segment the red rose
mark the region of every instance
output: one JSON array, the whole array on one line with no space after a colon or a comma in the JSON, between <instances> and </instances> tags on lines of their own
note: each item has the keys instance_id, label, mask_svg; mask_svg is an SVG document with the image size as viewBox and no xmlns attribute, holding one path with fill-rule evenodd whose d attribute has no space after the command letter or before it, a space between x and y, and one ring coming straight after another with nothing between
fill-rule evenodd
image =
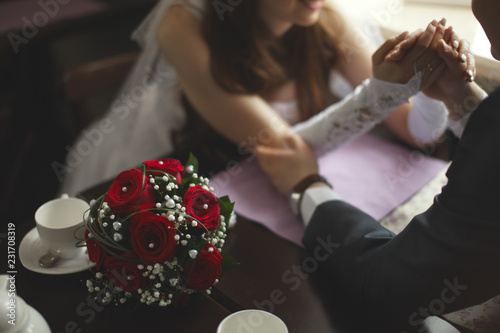
<instances>
[{"instance_id":1,"label":"red rose","mask_svg":"<svg viewBox=\"0 0 500 333\"><path fill-rule=\"evenodd\" d=\"M140 204L144 204L156 202L155 191L152 184L149 183L138 169L132 169L120 173L114 180L104 197L104 201L107 202L113 213L121 215L127 215L134 212L137 206L139 198L141 198ZM141 191L144 186L144 189L141 197Z\"/></svg>"},{"instance_id":2,"label":"red rose","mask_svg":"<svg viewBox=\"0 0 500 333\"><path fill-rule=\"evenodd\" d=\"M138 263L134 261L125 261L109 255L105 260L105 265L107 269L106 276L108 280L118 287L126 291L131 292L144 287L146 284L146 279L142 276L142 272L137 267ZM133 253L125 253L121 256L125 258L134 259L138 259Z\"/></svg>"},{"instance_id":3,"label":"red rose","mask_svg":"<svg viewBox=\"0 0 500 333\"><path fill-rule=\"evenodd\" d=\"M170 158L165 159L146 161L142 164L146 166L146 170L160 170L169 174L173 176L177 179L177 183L181 185L181 180L184 173L184 168L178 160ZM164 174L157 172L150 173L155 176L164 176Z\"/></svg>"},{"instance_id":4,"label":"red rose","mask_svg":"<svg viewBox=\"0 0 500 333\"><path fill-rule=\"evenodd\" d=\"M96 263L96 268L99 270L104 261L105 257L105 251L103 251L99 245L93 238L89 237L89 230L85 230L85 235L87 250L89 258L90 261Z\"/></svg>"},{"instance_id":5,"label":"red rose","mask_svg":"<svg viewBox=\"0 0 500 333\"><path fill-rule=\"evenodd\" d=\"M186 209L186 213L199 221L210 231L216 230L218 226L220 217L220 207L216 197L209 191L205 190L200 186L193 186L188 189L183 198L183 205ZM203 228L203 226L198 225L198 228Z\"/></svg>"},{"instance_id":6,"label":"red rose","mask_svg":"<svg viewBox=\"0 0 500 333\"><path fill-rule=\"evenodd\" d=\"M143 211L156 208L156 203L148 203L146 204L141 204L138 209L138 211Z\"/></svg>"},{"instance_id":7,"label":"red rose","mask_svg":"<svg viewBox=\"0 0 500 333\"><path fill-rule=\"evenodd\" d=\"M222 271L221 267L223 259L217 250L211 245L207 244L202 251L198 255L194 263L189 266L185 269L185 275L189 278L188 287L197 290L207 290L214 284L216 279L221 275Z\"/></svg>"},{"instance_id":8,"label":"red rose","mask_svg":"<svg viewBox=\"0 0 500 333\"><path fill-rule=\"evenodd\" d=\"M142 211L132 216L129 228L131 235L131 243L137 256L146 263L162 263L170 259L175 255L177 242L174 238L177 232L174 223L165 218L150 211Z\"/></svg>"}]
</instances>

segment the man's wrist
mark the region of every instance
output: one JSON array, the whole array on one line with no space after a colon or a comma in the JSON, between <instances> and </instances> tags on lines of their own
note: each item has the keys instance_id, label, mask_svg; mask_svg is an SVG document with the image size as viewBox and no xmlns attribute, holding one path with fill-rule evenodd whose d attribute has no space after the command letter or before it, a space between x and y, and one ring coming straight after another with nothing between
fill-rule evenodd
<instances>
[{"instance_id":1,"label":"man's wrist","mask_svg":"<svg viewBox=\"0 0 500 333\"><path fill-rule=\"evenodd\" d=\"M471 82L466 84L464 88L459 90L455 91L451 97L442 100L449 112L449 120L458 120L466 116L471 113L484 98L486 94L475 82Z\"/></svg>"},{"instance_id":2,"label":"man's wrist","mask_svg":"<svg viewBox=\"0 0 500 333\"><path fill-rule=\"evenodd\" d=\"M317 207L324 203L329 201L342 200L341 196L332 189L326 186L319 186L314 188L309 187L304 193L301 205L301 216L303 223L307 226L311 220Z\"/></svg>"}]
</instances>

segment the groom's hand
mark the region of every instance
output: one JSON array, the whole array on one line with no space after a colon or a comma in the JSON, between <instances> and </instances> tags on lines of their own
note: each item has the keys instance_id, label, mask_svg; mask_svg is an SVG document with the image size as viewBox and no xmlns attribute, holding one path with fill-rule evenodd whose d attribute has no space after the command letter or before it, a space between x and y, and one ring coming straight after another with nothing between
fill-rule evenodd
<instances>
[{"instance_id":1,"label":"groom's hand","mask_svg":"<svg viewBox=\"0 0 500 333\"><path fill-rule=\"evenodd\" d=\"M441 77L437 79L435 83L423 91L428 97L443 101L452 97L457 92L461 91L467 82L472 82L475 75L475 60L469 49L469 43L466 39L461 41L450 26L445 33L445 37L438 42L437 49L439 55L444 61L446 65L446 69Z\"/></svg>"},{"instance_id":2,"label":"groom's hand","mask_svg":"<svg viewBox=\"0 0 500 333\"><path fill-rule=\"evenodd\" d=\"M304 178L312 174L318 173L318 165L316 156L305 141L298 135L294 135L286 138L285 142L288 148L276 148L261 146L256 146L256 153L260 166L269 176L273 184L281 193L286 195L290 193L291 188Z\"/></svg>"},{"instance_id":3,"label":"groom's hand","mask_svg":"<svg viewBox=\"0 0 500 333\"><path fill-rule=\"evenodd\" d=\"M452 27L448 27L444 32L443 38L439 39L435 38L436 42L433 42L437 53L442 59L445 68L441 75L431 84L426 88L422 90L427 96L444 102L449 111L449 116L450 120L458 120L467 114L472 110L470 106L470 101L479 102L485 95L484 91L473 81L476 75L475 60L470 50L469 42L465 39L461 39L455 32ZM397 62L404 58L406 53L415 45L422 32L416 32L407 36L388 53L384 60L387 62Z\"/></svg>"},{"instance_id":4,"label":"groom's hand","mask_svg":"<svg viewBox=\"0 0 500 333\"><path fill-rule=\"evenodd\" d=\"M446 69L442 76L431 86L423 92L428 96L444 102L449 111L449 118L452 120L458 120L473 110L471 103L476 104L484 97L485 93L473 80L476 74L475 63L474 57L470 51L468 41L459 38L452 28L448 28L446 32L446 37L438 43L438 53L442 58L446 65Z\"/></svg>"},{"instance_id":5,"label":"groom's hand","mask_svg":"<svg viewBox=\"0 0 500 333\"><path fill-rule=\"evenodd\" d=\"M444 37L446 19L444 19L439 22L435 20L428 25L425 31L417 31L409 35L405 33L397 37L389 39L374 54L372 58L374 78L394 83L406 83L415 75L415 71L423 72L421 83L421 89L425 89L435 82L436 79L441 75L445 68L442 60L437 53L437 42ZM397 57L398 61L388 61L387 58L391 56Z\"/></svg>"}]
</instances>

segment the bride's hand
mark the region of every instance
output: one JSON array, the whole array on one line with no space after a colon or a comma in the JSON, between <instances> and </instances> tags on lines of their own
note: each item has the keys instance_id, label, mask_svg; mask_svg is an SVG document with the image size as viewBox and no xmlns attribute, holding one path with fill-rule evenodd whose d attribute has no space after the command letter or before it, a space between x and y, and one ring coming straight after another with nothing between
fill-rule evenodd
<instances>
[{"instance_id":1,"label":"bride's hand","mask_svg":"<svg viewBox=\"0 0 500 333\"><path fill-rule=\"evenodd\" d=\"M318 173L318 165L316 156L306 142L298 135L294 135L286 138L287 148L276 148L261 146L256 146L256 152L259 164L263 170L267 173L275 187L283 194L287 195L292 188L295 185L304 178L312 174Z\"/></svg>"},{"instance_id":2,"label":"bride's hand","mask_svg":"<svg viewBox=\"0 0 500 333\"><path fill-rule=\"evenodd\" d=\"M476 75L475 60L469 49L469 43L466 39L461 39L455 32L452 27L448 27L444 32L442 39L438 40L436 44L436 50L439 56L443 59L445 68L441 76L438 77L435 82L423 90L427 96L444 102L449 112L449 120L458 120L474 109L477 102L484 98L485 92L473 81ZM418 33L408 36L398 44L385 57L385 62L397 62L404 58L406 52L412 48L418 38Z\"/></svg>"},{"instance_id":3,"label":"bride's hand","mask_svg":"<svg viewBox=\"0 0 500 333\"><path fill-rule=\"evenodd\" d=\"M396 45L385 55L384 60L387 62L396 62L401 60L406 54L409 50L413 48L413 47L425 31L421 29L419 29L414 32L408 35ZM442 18L439 23L442 27L446 27L446 18ZM435 22L435 19L430 23ZM443 37L446 32L445 30Z\"/></svg>"},{"instance_id":4,"label":"bride's hand","mask_svg":"<svg viewBox=\"0 0 500 333\"><path fill-rule=\"evenodd\" d=\"M375 78L394 83L406 83L415 75L415 71L423 71L421 85L421 89L425 89L431 85L441 75L445 68L442 60L437 53L437 44L439 40L443 38L445 31L444 25L446 21L443 19L440 23L435 20L428 25L425 31L417 31L409 35L404 33L397 37L392 38L386 41L374 54L372 58L373 68L373 74ZM397 61L385 61L386 56L397 47L404 50L404 55Z\"/></svg>"},{"instance_id":5,"label":"bride's hand","mask_svg":"<svg viewBox=\"0 0 500 333\"><path fill-rule=\"evenodd\" d=\"M424 32L424 29L418 29L412 33L405 36L403 40L399 42L396 46L385 55L384 61L389 62L396 62L402 59L406 53L408 51L416 44L417 40L421 37Z\"/></svg>"},{"instance_id":6,"label":"bride's hand","mask_svg":"<svg viewBox=\"0 0 500 333\"><path fill-rule=\"evenodd\" d=\"M437 50L439 55L445 60L445 56L454 57L457 61L451 69L449 65L444 75L448 76L450 74L448 70L455 72L455 74L461 74L452 79L455 81L438 79L442 83L437 83L440 85L447 84L449 88L453 87L455 83L459 82L463 79L472 82L476 74L474 57L470 54L468 41L460 38L450 25L445 31L443 39L438 41ZM423 32L421 31L417 31L412 34L408 35L405 39L398 44L386 55L384 60L387 62L396 62L400 60L405 56L406 52L412 48ZM436 88L433 84L433 89L427 89L432 95L432 90ZM444 23L443 19L440 23ZM441 44L443 40L445 44ZM452 50L457 51L452 53Z\"/></svg>"}]
</instances>

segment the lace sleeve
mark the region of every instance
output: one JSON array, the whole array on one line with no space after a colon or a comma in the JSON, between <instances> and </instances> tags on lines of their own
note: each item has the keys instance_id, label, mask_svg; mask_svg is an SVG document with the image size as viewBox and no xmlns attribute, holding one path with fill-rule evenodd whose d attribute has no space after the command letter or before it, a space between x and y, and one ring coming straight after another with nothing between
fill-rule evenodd
<instances>
[{"instance_id":1,"label":"lace sleeve","mask_svg":"<svg viewBox=\"0 0 500 333\"><path fill-rule=\"evenodd\" d=\"M366 80L351 93L339 102L329 107L315 116L294 126L291 130L292 133L301 135L305 141L309 143L318 154L334 149L368 131L390 114L394 108L408 101L410 97L418 93L421 81L422 73L418 73L406 84L396 84L383 81L373 78Z\"/></svg>"}]
</instances>

